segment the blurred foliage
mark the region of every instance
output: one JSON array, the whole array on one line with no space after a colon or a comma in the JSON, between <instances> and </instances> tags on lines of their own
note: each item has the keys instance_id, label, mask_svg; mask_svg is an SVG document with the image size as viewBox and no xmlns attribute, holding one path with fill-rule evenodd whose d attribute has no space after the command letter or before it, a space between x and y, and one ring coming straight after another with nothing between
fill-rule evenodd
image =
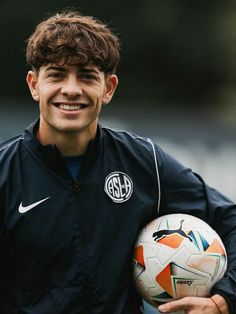
<instances>
[{"instance_id":1,"label":"blurred foliage","mask_svg":"<svg viewBox=\"0 0 236 314\"><path fill-rule=\"evenodd\" d=\"M211 110L223 105L226 110L235 111L236 87L236 2L227 0L223 1L217 0L192 1L172 0L127 0L112 1L104 0L83 0L77 1L49 0L1 0L0 7L1 20L0 24L1 68L0 84L2 97L29 97L25 82L25 77L27 70L25 59L25 41L31 33L38 22L42 20L47 14L56 12L68 7L73 7L86 15L93 15L107 23L114 29L121 39L122 47L121 62L117 72L120 78L120 86L117 92L119 99L129 100L142 102L147 101L165 106L173 104L180 106L201 106L207 109Z\"/></svg>"}]
</instances>

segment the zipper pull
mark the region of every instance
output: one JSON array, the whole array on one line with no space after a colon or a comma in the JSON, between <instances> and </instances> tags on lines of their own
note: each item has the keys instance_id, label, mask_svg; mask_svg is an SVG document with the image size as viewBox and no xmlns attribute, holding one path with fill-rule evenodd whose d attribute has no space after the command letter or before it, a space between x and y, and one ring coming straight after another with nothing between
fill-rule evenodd
<instances>
[{"instance_id":1,"label":"zipper pull","mask_svg":"<svg viewBox=\"0 0 236 314\"><path fill-rule=\"evenodd\" d=\"M73 178L73 190L77 192L81 191L80 190L80 187L79 182L77 178Z\"/></svg>"}]
</instances>

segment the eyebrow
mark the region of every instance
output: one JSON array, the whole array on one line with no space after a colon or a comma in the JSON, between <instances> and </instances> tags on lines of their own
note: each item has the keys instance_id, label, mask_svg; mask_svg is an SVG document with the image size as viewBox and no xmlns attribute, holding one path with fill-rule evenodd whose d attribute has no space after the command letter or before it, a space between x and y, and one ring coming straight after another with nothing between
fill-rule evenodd
<instances>
[{"instance_id":1,"label":"eyebrow","mask_svg":"<svg viewBox=\"0 0 236 314\"><path fill-rule=\"evenodd\" d=\"M86 67L88 68L84 67L82 67L78 69L78 72L85 73L90 73L99 74L98 70L92 68Z\"/></svg>"},{"instance_id":2,"label":"eyebrow","mask_svg":"<svg viewBox=\"0 0 236 314\"><path fill-rule=\"evenodd\" d=\"M64 71L65 73L66 69L64 67L58 66L49 66L48 69L47 67L45 71L49 71L53 70L60 71Z\"/></svg>"},{"instance_id":3,"label":"eyebrow","mask_svg":"<svg viewBox=\"0 0 236 314\"><path fill-rule=\"evenodd\" d=\"M92 68L86 67L78 67L78 73L93 73L98 75L99 74L98 70ZM68 70L65 67L61 66L49 66L46 70L47 72L52 70L57 71L65 72Z\"/></svg>"}]
</instances>

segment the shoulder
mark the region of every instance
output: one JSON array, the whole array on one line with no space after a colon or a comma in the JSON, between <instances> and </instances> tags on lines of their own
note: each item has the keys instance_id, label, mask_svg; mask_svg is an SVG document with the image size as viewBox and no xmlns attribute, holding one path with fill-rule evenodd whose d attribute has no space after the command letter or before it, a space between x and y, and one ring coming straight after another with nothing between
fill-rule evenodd
<instances>
[{"instance_id":1,"label":"shoulder","mask_svg":"<svg viewBox=\"0 0 236 314\"><path fill-rule=\"evenodd\" d=\"M22 136L24 135L19 135L5 141L0 144L0 159L3 156L8 155L16 151L19 146L20 143L24 137Z\"/></svg>"},{"instance_id":2,"label":"shoulder","mask_svg":"<svg viewBox=\"0 0 236 314\"><path fill-rule=\"evenodd\" d=\"M8 181L9 177L9 173L10 174L14 175L15 169L15 164L17 164L20 159L20 154L19 154L21 139L22 141L22 136L17 136L15 137L10 139L0 144L0 191L4 183Z\"/></svg>"},{"instance_id":3,"label":"shoulder","mask_svg":"<svg viewBox=\"0 0 236 314\"><path fill-rule=\"evenodd\" d=\"M132 145L131 147L135 146L137 147L149 149L152 148L152 142L149 138L145 137L143 137L134 133L123 130L110 128L102 126L101 125L101 130L105 139L110 140L116 141L118 143L125 145Z\"/></svg>"},{"instance_id":4,"label":"shoulder","mask_svg":"<svg viewBox=\"0 0 236 314\"><path fill-rule=\"evenodd\" d=\"M104 139L104 143L112 149L114 147L120 151L122 151L126 157L128 152L129 156L134 156L142 162L155 162L155 167L162 164L163 160L163 156L164 152L161 148L156 142L154 143L152 139L138 135L134 133L122 130L119 130L105 127L101 127L101 132Z\"/></svg>"},{"instance_id":5,"label":"shoulder","mask_svg":"<svg viewBox=\"0 0 236 314\"><path fill-rule=\"evenodd\" d=\"M161 165L167 161L165 160L171 159L171 155L170 157L161 147L156 140L155 142L150 138L141 136L131 132L104 127L101 127L102 132L104 133L104 137L109 141L110 138L110 142L114 141L116 145L124 146L129 150L137 152L137 153L142 155L143 154L147 157L151 157L152 159L154 158L156 162L160 165Z\"/></svg>"}]
</instances>

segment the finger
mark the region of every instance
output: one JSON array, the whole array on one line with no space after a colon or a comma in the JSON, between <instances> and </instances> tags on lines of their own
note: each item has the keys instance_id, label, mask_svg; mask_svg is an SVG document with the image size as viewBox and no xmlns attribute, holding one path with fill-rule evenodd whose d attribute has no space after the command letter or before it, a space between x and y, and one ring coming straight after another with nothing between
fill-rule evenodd
<instances>
[{"instance_id":1,"label":"finger","mask_svg":"<svg viewBox=\"0 0 236 314\"><path fill-rule=\"evenodd\" d=\"M158 310L163 313L168 313L176 311L185 310L189 307L188 301L187 303L186 300L182 299L176 301L172 301L161 305L158 307Z\"/></svg>"}]
</instances>

